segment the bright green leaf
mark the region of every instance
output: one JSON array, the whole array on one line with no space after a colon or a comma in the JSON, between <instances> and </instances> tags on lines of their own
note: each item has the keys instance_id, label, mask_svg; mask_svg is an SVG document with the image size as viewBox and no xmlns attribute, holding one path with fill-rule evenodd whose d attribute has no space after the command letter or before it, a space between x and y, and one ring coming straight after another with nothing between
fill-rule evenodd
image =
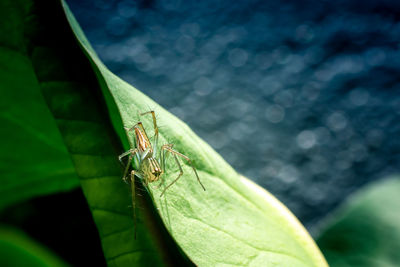
<instances>
[{"instance_id":1,"label":"bright green leaf","mask_svg":"<svg viewBox=\"0 0 400 267\"><path fill-rule=\"evenodd\" d=\"M331 219L326 225L322 233L318 239L318 243L326 256L329 263L332 267L360 266L371 267L379 266L386 267L393 266L391 267L399 266L400 260L400 180L398 176L393 178L371 184L353 196L335 213L331 215Z\"/></svg>"},{"instance_id":2,"label":"bright green leaf","mask_svg":"<svg viewBox=\"0 0 400 267\"><path fill-rule=\"evenodd\" d=\"M196 180L189 166L183 162L184 174L180 180L169 189L164 196L160 197L161 188L157 189L156 185L150 184L149 191L155 205L168 231L186 254L196 265L209 266L219 265L282 266L327 266L324 258L307 232L292 214L278 201L268 193L245 178L241 178L216 152L189 129L185 124L137 90L114 75L102 64L89 44L69 9L64 2L64 8L72 28L84 51L93 65L108 107L113 125L120 138L125 145L125 149L129 149L122 125L132 127L138 120L138 113L154 109L158 117L158 123L163 126L160 130L160 143L173 142L174 148L192 159L207 190L205 193ZM126 202L116 202L113 197L121 194L122 184L118 184L113 181L112 187L106 183L88 184L83 187L89 193L95 186L96 192L101 198L88 197L89 205L93 201L101 201L105 197L115 205L109 207L114 212L125 207ZM104 244L111 242L103 237L103 245L106 258L123 242L132 240L132 231L119 232L119 239L112 239L113 247ZM179 170L171 158L167 163L167 172L163 177L167 183L176 178ZM96 220L99 230L111 224L115 217L105 212ZM122 266L135 256L134 252L125 254L125 261L114 262ZM142 117L145 127L150 132L152 128L151 118ZM129 222L125 221L126 227L131 227Z\"/></svg>"}]
</instances>

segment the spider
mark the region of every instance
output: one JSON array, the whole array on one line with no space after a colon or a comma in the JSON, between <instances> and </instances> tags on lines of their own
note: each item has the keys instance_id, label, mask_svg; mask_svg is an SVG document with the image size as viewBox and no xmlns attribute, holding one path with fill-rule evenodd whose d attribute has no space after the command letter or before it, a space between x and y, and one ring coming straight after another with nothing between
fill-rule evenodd
<instances>
[{"instance_id":1,"label":"spider","mask_svg":"<svg viewBox=\"0 0 400 267\"><path fill-rule=\"evenodd\" d=\"M166 152L171 153L174 157L176 163L179 168L180 172L177 178L174 179L169 185L165 187L160 196L161 197L169 187L173 185L183 174L183 170L178 158L178 156L186 160L190 164L199 183L205 192L205 188L201 182L196 170L191 161L190 158L179 152L173 149L173 144L166 144L162 145L158 155L157 156L158 142L158 129L154 110L140 114L140 116L148 114L152 115L154 130L154 138L153 143L151 143L141 122L139 122L130 128L125 128L131 147L131 149L123 153L119 157L119 159L122 163L122 158L129 156L128 162L127 162L123 176L123 180L127 183L129 178L127 176L131 162L134 161L136 168L131 171L130 180L132 191L132 204L134 212L135 228L135 239L136 237L136 220L135 185L135 176L141 179L147 187L149 183L158 181L165 172L165 160ZM129 132L134 130L135 136L135 149L129 137Z\"/></svg>"}]
</instances>

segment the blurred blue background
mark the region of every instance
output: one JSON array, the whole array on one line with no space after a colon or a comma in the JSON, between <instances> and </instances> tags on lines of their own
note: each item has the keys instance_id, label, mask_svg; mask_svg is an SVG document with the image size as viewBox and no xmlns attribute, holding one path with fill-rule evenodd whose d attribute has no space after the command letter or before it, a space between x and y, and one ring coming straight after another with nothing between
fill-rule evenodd
<instances>
[{"instance_id":1,"label":"blurred blue background","mask_svg":"<svg viewBox=\"0 0 400 267\"><path fill-rule=\"evenodd\" d=\"M399 172L400 126L400 1L259 1L225 1L163 0L145 1L67 0L69 5L93 46L105 64L114 72L186 122L197 134L208 142L238 171L267 189L287 205L312 233L318 222L356 189L371 181Z\"/></svg>"}]
</instances>

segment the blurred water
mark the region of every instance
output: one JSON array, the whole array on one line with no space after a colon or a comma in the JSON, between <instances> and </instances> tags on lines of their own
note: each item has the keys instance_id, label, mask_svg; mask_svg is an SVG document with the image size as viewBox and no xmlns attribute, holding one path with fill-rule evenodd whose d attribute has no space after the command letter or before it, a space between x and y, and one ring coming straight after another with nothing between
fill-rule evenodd
<instances>
[{"instance_id":1,"label":"blurred water","mask_svg":"<svg viewBox=\"0 0 400 267\"><path fill-rule=\"evenodd\" d=\"M68 0L71 8L100 57L112 71L135 86L190 125L193 130L209 143L236 169L270 191L288 206L309 229L353 191L368 182L400 171L400 123L400 53L399 49L400 27L400 2L388 1L260 1L212 1L174 0L140 1Z\"/></svg>"}]
</instances>

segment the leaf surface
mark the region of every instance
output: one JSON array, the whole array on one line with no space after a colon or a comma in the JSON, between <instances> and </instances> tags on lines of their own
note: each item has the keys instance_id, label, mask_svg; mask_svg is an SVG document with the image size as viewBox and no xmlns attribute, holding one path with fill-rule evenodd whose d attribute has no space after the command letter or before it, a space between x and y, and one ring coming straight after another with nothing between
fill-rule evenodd
<instances>
[{"instance_id":1,"label":"leaf surface","mask_svg":"<svg viewBox=\"0 0 400 267\"><path fill-rule=\"evenodd\" d=\"M274 197L236 172L209 146L190 130L188 126L139 91L120 79L108 70L97 57L66 4L64 2L64 8L70 24L78 40L93 66L102 89L114 128L126 149L130 148L122 126L131 127L140 119L144 124L147 132L153 134L151 116L138 118L138 113L155 110L160 128L160 144L173 143L175 149L191 158L207 191L203 191L186 161L181 159L184 173L177 183L170 187L162 198L160 194L165 186L178 176L179 170L171 156L167 161L166 172L162 178L166 181L159 189L156 183L149 185L149 192L154 204L170 234L185 253L196 265L207 266L219 265L282 266L326 266L326 262L312 239L295 217ZM95 190L109 196L116 194L112 191L118 189L99 185ZM121 232L121 238L125 239L133 237ZM98 227L101 228L104 222L98 221ZM113 246L119 246L116 239ZM134 257L128 253L126 257ZM106 255L110 252L105 248Z\"/></svg>"},{"instance_id":2,"label":"leaf surface","mask_svg":"<svg viewBox=\"0 0 400 267\"><path fill-rule=\"evenodd\" d=\"M104 112L104 101L92 68L77 44L63 12L61 1L35 1L27 0L15 1L0 1L0 11L3 17L0 26L0 72L2 120L3 124L0 136L6 141L1 151L2 161L0 167L2 173L1 194L1 205L5 206L25 198L75 187L80 183L87 199L99 231L107 262L111 265L162 265L168 263L170 258L180 257L170 246L162 250L156 239L164 234L156 226L158 217L153 218L151 208L138 211L140 236L134 241L134 234L129 187L121 181L122 169L116 157L121 151L121 144L116 139L109 120L108 114ZM172 251L171 256L163 258L164 251ZM148 233L151 227L155 229L152 236ZM145 203L142 199L138 198L140 203Z\"/></svg>"},{"instance_id":3,"label":"leaf surface","mask_svg":"<svg viewBox=\"0 0 400 267\"><path fill-rule=\"evenodd\" d=\"M23 266L40 267L44 266L61 267L69 266L51 252L34 241L22 232L7 226L0 226L0 266Z\"/></svg>"},{"instance_id":4,"label":"leaf surface","mask_svg":"<svg viewBox=\"0 0 400 267\"><path fill-rule=\"evenodd\" d=\"M331 217L318 239L318 243L326 256L329 263L332 267L338 266L342 267L349 266L387 266L399 266L400 260L400 179L399 177L393 177L384 181L376 182L362 189L353 196L335 213Z\"/></svg>"},{"instance_id":5,"label":"leaf surface","mask_svg":"<svg viewBox=\"0 0 400 267\"><path fill-rule=\"evenodd\" d=\"M46 104L37 75L33 66L30 51L30 39L36 30L29 25L34 24L35 18L32 14L30 1L0 1L0 62L0 125L0 136L1 140L0 157L0 210L13 203L22 201L35 196L68 190L79 186L79 181L76 175L75 170L54 119Z\"/></svg>"}]
</instances>

